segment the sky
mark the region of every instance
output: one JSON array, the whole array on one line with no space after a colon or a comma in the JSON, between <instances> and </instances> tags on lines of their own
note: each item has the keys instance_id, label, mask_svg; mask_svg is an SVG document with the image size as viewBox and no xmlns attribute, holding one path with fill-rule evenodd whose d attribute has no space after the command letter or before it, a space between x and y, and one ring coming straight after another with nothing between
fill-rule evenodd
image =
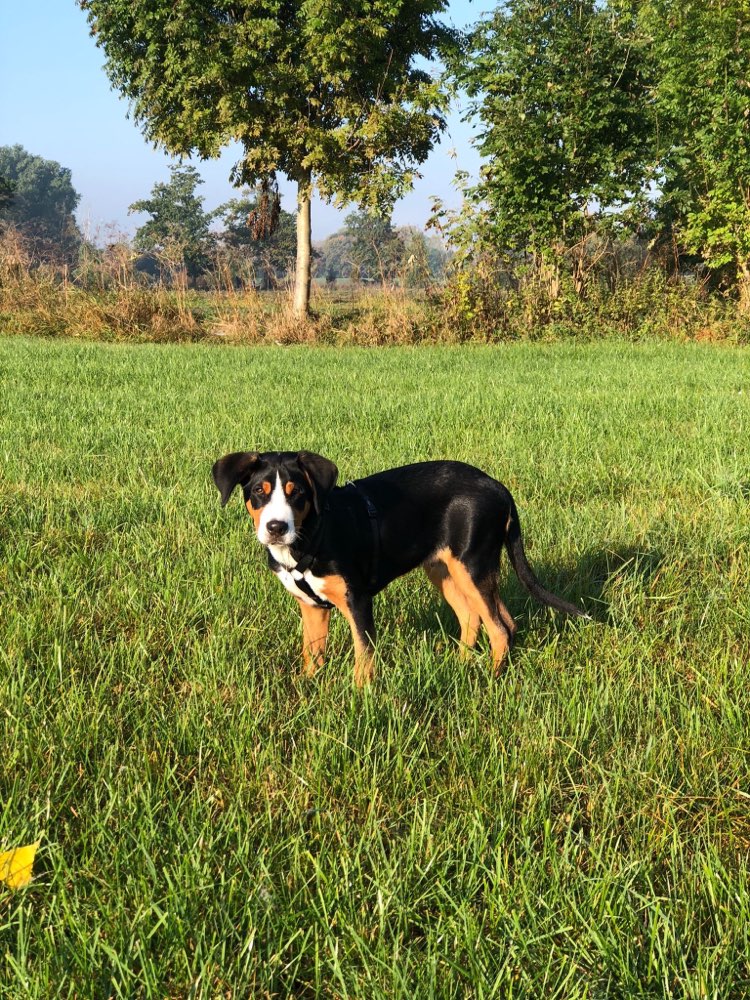
<instances>
[{"instance_id":1,"label":"sky","mask_svg":"<svg viewBox=\"0 0 750 1000\"><path fill-rule=\"evenodd\" d=\"M155 183L169 179L169 164L179 162L147 143L128 113L128 103L112 90L103 67L103 54L91 38L85 16L73 0L34 0L22 3L0 0L0 145L20 144L29 152L71 169L73 186L81 196L76 216L87 237L108 242L113 231L130 235L147 217L127 214L129 204L149 196ZM430 214L431 196L440 197L448 206L457 207L461 201L452 182L458 168L475 175L480 161L472 143L475 128L461 120L467 105L453 108L444 137L420 169L421 176L412 192L395 204L393 224L423 227ZM239 158L239 147L234 145L213 161L193 161L205 182L198 190L208 211L237 195L229 180L231 167ZM315 198L312 213L313 239L321 239L338 229L353 206L340 210ZM469 26L495 5L491 0L450 0L446 21L457 27ZM295 211L295 187L280 177L283 209Z\"/></svg>"}]
</instances>

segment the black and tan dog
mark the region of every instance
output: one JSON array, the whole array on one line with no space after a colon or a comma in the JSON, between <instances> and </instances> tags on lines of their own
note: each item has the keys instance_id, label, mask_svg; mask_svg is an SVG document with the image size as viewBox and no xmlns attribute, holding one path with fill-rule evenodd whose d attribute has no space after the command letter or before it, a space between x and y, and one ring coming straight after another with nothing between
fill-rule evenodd
<instances>
[{"instance_id":1,"label":"black and tan dog","mask_svg":"<svg viewBox=\"0 0 750 1000\"><path fill-rule=\"evenodd\" d=\"M315 453L303 452L240 452L227 455L213 464L213 477L225 506L235 487L240 484L260 542L267 548L269 566L300 604L303 626L303 655L306 672L312 674L324 657L331 607L339 608L351 627L355 650L355 680L360 686L372 678L374 655L373 597L396 578L421 565L457 615L465 648L474 647L481 624L488 631L496 672L512 643L516 625L498 595L499 561L504 546L514 569L523 585L537 600L568 614L586 617L582 611L541 587L525 557L516 506L507 488L484 472L461 462L433 461L388 470L336 488L338 469L333 462Z\"/></svg>"}]
</instances>

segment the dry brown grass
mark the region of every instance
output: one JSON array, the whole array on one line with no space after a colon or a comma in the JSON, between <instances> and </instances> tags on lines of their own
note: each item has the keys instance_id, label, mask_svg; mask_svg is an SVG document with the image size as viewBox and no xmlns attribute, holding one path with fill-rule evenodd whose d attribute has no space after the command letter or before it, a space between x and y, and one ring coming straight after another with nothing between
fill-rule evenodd
<instances>
[{"instance_id":1,"label":"dry brown grass","mask_svg":"<svg viewBox=\"0 0 750 1000\"><path fill-rule=\"evenodd\" d=\"M120 339L131 340L145 339L158 341L196 339L202 334L200 320L189 303L184 289L145 286L125 257L122 245L111 248L96 261L91 254L75 272L68 266L55 267L34 260L23 238L14 230L6 230L0 239L0 320L7 332L53 336L63 335L100 340Z\"/></svg>"},{"instance_id":2,"label":"dry brown grass","mask_svg":"<svg viewBox=\"0 0 750 1000\"><path fill-rule=\"evenodd\" d=\"M159 261L160 280L152 280L136 269L136 256L127 241L115 238L104 250L85 244L78 265L54 267L34 259L23 239L11 229L0 233L0 332L114 341L312 344L379 346L531 339L618 337L741 342L750 341L750 324L732 300L709 294L699 285L667 280L655 267L612 291L595 287L585 300L564 293L553 302L533 282L501 283L481 265L455 273L443 287L426 292L387 287L338 289L314 288L311 315L302 321L292 313L290 292L263 292L235 287L231 270L217 260L208 292L190 289L183 271L167 257Z\"/></svg>"},{"instance_id":3,"label":"dry brown grass","mask_svg":"<svg viewBox=\"0 0 750 1000\"><path fill-rule=\"evenodd\" d=\"M62 335L97 340L153 341L157 342L211 340L238 343L316 343L372 345L417 343L451 338L441 335L433 304L403 289L362 289L346 294L314 289L311 315L303 321L293 314L289 292L259 292L235 287L231 274L216 266L210 291L189 290L184 274L162 262L166 280L151 281L135 270L135 256L126 242L114 242L103 251L84 248L78 268L53 268L34 260L19 233L7 230L0 238L0 320L6 332L52 336Z\"/></svg>"}]
</instances>

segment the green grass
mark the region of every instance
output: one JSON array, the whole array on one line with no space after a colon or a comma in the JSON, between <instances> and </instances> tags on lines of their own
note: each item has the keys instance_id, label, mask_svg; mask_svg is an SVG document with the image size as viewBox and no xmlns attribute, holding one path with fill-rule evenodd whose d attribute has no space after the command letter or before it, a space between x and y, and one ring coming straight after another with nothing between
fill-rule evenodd
<instances>
[{"instance_id":1,"label":"green grass","mask_svg":"<svg viewBox=\"0 0 750 1000\"><path fill-rule=\"evenodd\" d=\"M14 997L409 997L740 997L750 995L750 511L750 352L725 348L617 344L369 350L118 346L0 339L0 850L41 838L34 882L16 893L0 887L0 996ZM419 573L400 581L377 600L379 676L364 695L353 687L349 629L335 622L329 664L311 681L300 677L297 605L269 574L239 499L220 510L209 467L220 454L242 448L310 448L335 458L345 479L413 460L451 456L477 464L504 480L517 499L531 562L545 585L594 611L596 622L566 621L536 607L511 576L503 592L521 627L504 677L493 679L485 646L465 665L455 655L456 624Z\"/></svg>"}]
</instances>

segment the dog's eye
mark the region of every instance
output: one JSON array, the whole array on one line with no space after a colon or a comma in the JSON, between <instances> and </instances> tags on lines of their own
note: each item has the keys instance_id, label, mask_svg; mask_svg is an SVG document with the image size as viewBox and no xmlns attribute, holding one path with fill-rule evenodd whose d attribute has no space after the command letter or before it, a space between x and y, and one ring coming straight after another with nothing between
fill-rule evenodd
<instances>
[{"instance_id":1,"label":"dog's eye","mask_svg":"<svg viewBox=\"0 0 750 1000\"><path fill-rule=\"evenodd\" d=\"M265 493L264 485L260 484L253 488L253 494L260 496Z\"/></svg>"}]
</instances>

